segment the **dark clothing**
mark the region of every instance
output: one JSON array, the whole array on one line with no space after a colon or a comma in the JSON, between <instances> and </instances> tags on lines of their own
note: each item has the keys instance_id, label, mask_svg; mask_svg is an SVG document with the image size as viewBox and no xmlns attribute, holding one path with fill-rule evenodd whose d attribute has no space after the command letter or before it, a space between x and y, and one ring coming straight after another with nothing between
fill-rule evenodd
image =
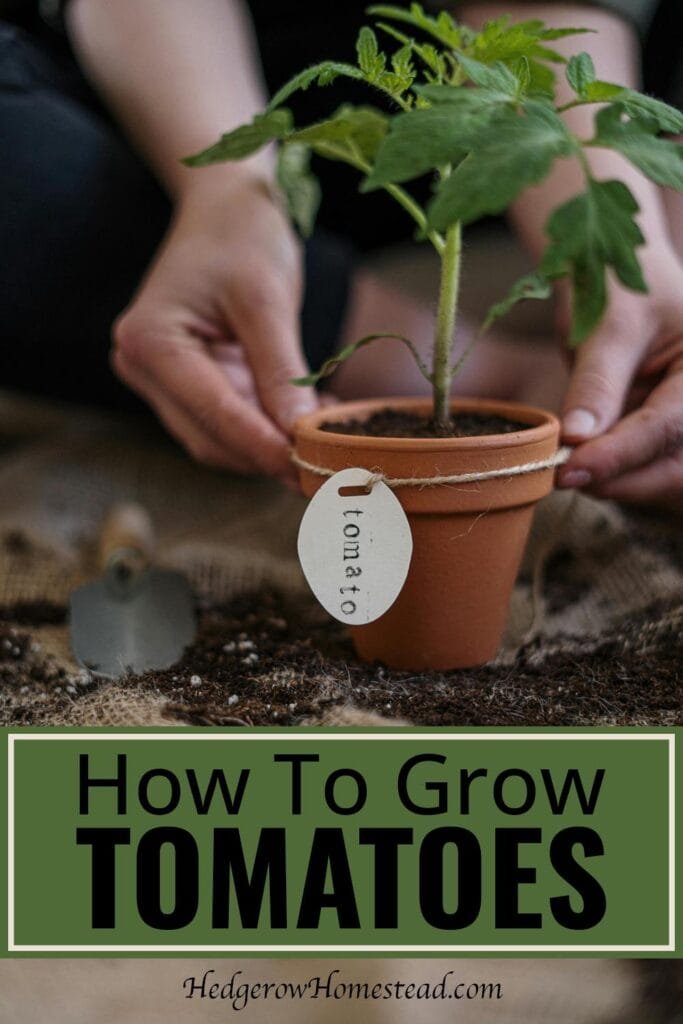
<instances>
[{"instance_id":1,"label":"dark clothing","mask_svg":"<svg viewBox=\"0 0 683 1024\"><path fill-rule=\"evenodd\" d=\"M169 203L146 170L96 108L94 98L68 59L57 60L15 26L1 25L0 30L0 118L3 158L0 168L0 248L4 257L0 280L0 382L5 386L96 404L135 406L135 398L111 373L108 363L111 323L131 297L162 236L169 218Z\"/></svg>"},{"instance_id":2,"label":"dark clothing","mask_svg":"<svg viewBox=\"0 0 683 1024\"><path fill-rule=\"evenodd\" d=\"M683 110L683 3L679 0L663 0L657 7L646 38L644 49L644 74L646 90Z\"/></svg>"},{"instance_id":3,"label":"dark clothing","mask_svg":"<svg viewBox=\"0 0 683 1024\"><path fill-rule=\"evenodd\" d=\"M0 280L0 385L108 406L141 407L136 398L113 376L108 364L111 325L117 314L128 304L169 223L169 200L123 137L79 71L64 35L50 26L33 2L16 2L11 22L0 22L0 128L3 156L0 166L0 250L3 259ZM315 166L324 187L319 222L322 229L306 247L306 292L302 320L304 346L310 365L316 369L333 350L344 311L352 265L352 245L361 249L411 236L413 224L384 194L358 195L356 175L344 166L320 160ZM296 71L322 57L352 60L357 27L363 20L366 0L332 4L298 0L251 0L251 7L269 89L274 90ZM646 87L674 101L683 87L680 53L683 15L681 0L661 0L651 29L645 56ZM322 118L343 102L369 102L366 88L346 82L297 94L290 103L299 124ZM57 18L59 3L50 5Z\"/></svg>"},{"instance_id":4,"label":"dark clothing","mask_svg":"<svg viewBox=\"0 0 683 1024\"><path fill-rule=\"evenodd\" d=\"M118 130L79 71L64 40L36 21L36 35L12 24L0 22L0 133L3 156L0 166L0 251L3 257L0 278L0 386L113 408L146 409L112 373L109 363L111 324L131 299L168 226L171 209L167 197ZM321 231L306 246L306 285L302 321L304 349L310 365L317 369L334 349L345 307L352 263L350 242Z\"/></svg>"}]
</instances>

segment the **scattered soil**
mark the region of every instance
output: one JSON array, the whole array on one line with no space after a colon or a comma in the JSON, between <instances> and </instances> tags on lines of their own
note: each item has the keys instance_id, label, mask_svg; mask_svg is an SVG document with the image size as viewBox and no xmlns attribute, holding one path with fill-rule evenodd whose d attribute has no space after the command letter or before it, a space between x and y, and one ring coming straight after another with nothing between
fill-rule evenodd
<instances>
[{"instance_id":1,"label":"scattered soil","mask_svg":"<svg viewBox=\"0 0 683 1024\"><path fill-rule=\"evenodd\" d=\"M521 649L514 665L415 675L357 662L343 626L331 621L312 600L265 592L240 596L227 604L202 609L197 639L174 668L120 681L123 701L128 688L166 698L169 717L196 725L294 725L319 718L341 706L428 726L555 726L609 724L683 725L683 667L676 628L658 632L645 653L633 643L645 625L662 620L667 608L662 606L628 618L617 633L593 641L585 653L577 652L576 642L541 659L536 642ZM43 656L26 630L0 623L0 691L13 698L5 703L4 724L31 724L31 705L41 692L66 705L101 685L85 670L71 674Z\"/></svg>"},{"instance_id":2,"label":"scattered soil","mask_svg":"<svg viewBox=\"0 0 683 1024\"><path fill-rule=\"evenodd\" d=\"M622 512L628 521L631 534L646 541L648 548L664 556L667 561L676 566L683 567L683 533L680 514L676 512L665 512L633 507L623 507Z\"/></svg>"},{"instance_id":3,"label":"scattered soil","mask_svg":"<svg viewBox=\"0 0 683 1024\"><path fill-rule=\"evenodd\" d=\"M350 435L390 438L394 437L417 438L456 437L471 437L496 434L505 434L529 429L529 424L494 415L483 415L475 413L457 413L452 416L450 428L446 430L436 425L433 419L408 412L390 409L384 409L363 420L353 419L346 421L324 423L320 428L325 431Z\"/></svg>"},{"instance_id":4,"label":"scattered soil","mask_svg":"<svg viewBox=\"0 0 683 1024\"><path fill-rule=\"evenodd\" d=\"M19 530L12 530L4 534L2 541L3 548L8 554L16 556L27 556L31 554L33 550L33 546L30 540L24 533Z\"/></svg>"},{"instance_id":5,"label":"scattered soil","mask_svg":"<svg viewBox=\"0 0 683 1024\"><path fill-rule=\"evenodd\" d=\"M549 558L544 569L544 599L547 612L552 614L560 612L571 605L576 604L590 592L591 582L581 570L571 549L565 546L558 548Z\"/></svg>"},{"instance_id":6,"label":"scattered soil","mask_svg":"<svg viewBox=\"0 0 683 1024\"><path fill-rule=\"evenodd\" d=\"M44 625L59 625L66 622L67 610L65 606L44 600L17 602L0 608L0 621L29 626Z\"/></svg>"},{"instance_id":7,"label":"scattered soil","mask_svg":"<svg viewBox=\"0 0 683 1024\"><path fill-rule=\"evenodd\" d=\"M165 696L169 724L180 721L197 726L296 725L348 706L421 725L565 725L614 724L683 725L683 667L680 656L680 638L673 627L643 654L631 641L668 611L664 604L625 621L617 634L605 638L586 654L559 651L537 665L538 645L524 647L512 667L414 675L356 662L342 625L331 621L311 599L292 599L270 591L241 596L224 605L202 607L197 640L174 669L120 681L122 701L130 689ZM33 628L65 621L66 609L46 602L34 602L0 609L0 725L46 724L50 715L62 716L82 697L95 694L100 684L85 669L70 673L45 654L28 629L7 623L12 616ZM639 992L630 1013L617 1024L679 1024L683 1019L683 964L674 960L627 961L625 968L637 978ZM567 568L564 555L559 555L556 569Z\"/></svg>"},{"instance_id":8,"label":"scattered soil","mask_svg":"<svg viewBox=\"0 0 683 1024\"><path fill-rule=\"evenodd\" d=\"M26 630L0 620L0 725L14 725L49 724L50 716L61 712L79 696L96 688L97 684L86 670L70 673L44 652L41 644ZM35 621L40 616L35 613L33 625L54 623L51 612L49 617ZM59 621L63 622L66 616L66 609L61 607ZM9 614L10 608L1 610L3 619ZM37 614L41 606L36 602L32 607ZM23 607L26 613L29 606Z\"/></svg>"},{"instance_id":9,"label":"scattered soil","mask_svg":"<svg viewBox=\"0 0 683 1024\"><path fill-rule=\"evenodd\" d=\"M633 961L633 968L638 972L641 992L641 1007L642 1017L638 1017L638 1021L646 1021L650 1024L681 1024L683 1020L683 963L679 960L653 960Z\"/></svg>"}]
</instances>

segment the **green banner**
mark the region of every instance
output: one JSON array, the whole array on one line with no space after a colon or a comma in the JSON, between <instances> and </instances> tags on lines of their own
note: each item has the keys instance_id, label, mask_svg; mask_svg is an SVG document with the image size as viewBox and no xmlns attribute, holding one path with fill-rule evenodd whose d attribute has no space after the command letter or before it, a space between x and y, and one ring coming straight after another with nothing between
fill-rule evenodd
<instances>
[{"instance_id":1,"label":"green banner","mask_svg":"<svg viewBox=\"0 0 683 1024\"><path fill-rule=\"evenodd\" d=\"M196 955L295 956L441 955L678 956L675 919L676 825L676 730L543 730L293 729L181 730L23 730L1 733L7 767L6 806L7 940L4 955Z\"/></svg>"}]
</instances>

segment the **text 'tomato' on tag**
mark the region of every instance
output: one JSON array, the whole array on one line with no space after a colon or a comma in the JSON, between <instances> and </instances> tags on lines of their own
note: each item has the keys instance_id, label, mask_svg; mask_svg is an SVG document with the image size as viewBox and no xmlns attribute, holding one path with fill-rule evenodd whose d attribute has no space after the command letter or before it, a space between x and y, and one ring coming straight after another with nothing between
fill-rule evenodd
<instances>
[{"instance_id":1,"label":"text 'tomato' on tag","mask_svg":"<svg viewBox=\"0 0 683 1024\"><path fill-rule=\"evenodd\" d=\"M340 471L327 480L311 500L303 516L298 535L298 555L307 582L321 605L336 619L350 625L364 625L377 619L389 609L401 591L409 569L413 544L409 523L400 502L385 483L376 480L368 490L368 483L374 475L366 469L356 467Z\"/></svg>"}]
</instances>

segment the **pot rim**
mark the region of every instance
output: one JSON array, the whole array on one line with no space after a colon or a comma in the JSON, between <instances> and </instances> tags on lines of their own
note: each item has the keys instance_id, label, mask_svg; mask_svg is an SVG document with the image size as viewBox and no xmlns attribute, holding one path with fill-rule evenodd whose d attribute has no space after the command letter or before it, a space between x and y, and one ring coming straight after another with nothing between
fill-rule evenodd
<instances>
[{"instance_id":1,"label":"pot rim","mask_svg":"<svg viewBox=\"0 0 683 1024\"><path fill-rule=\"evenodd\" d=\"M401 450L426 453L459 450L489 450L503 447L512 448L544 441L561 427L554 413L538 407L516 402L495 399L453 398L450 404L452 410L488 413L516 419L530 424L528 428L507 433L441 438L379 437L371 435L354 435L321 430L319 425L334 419L369 416L376 410L389 407L419 412L431 410L431 398L389 397L346 401L323 407L298 419L294 425L294 440L324 442L333 447L344 447L354 450L372 448L387 451Z\"/></svg>"}]
</instances>

